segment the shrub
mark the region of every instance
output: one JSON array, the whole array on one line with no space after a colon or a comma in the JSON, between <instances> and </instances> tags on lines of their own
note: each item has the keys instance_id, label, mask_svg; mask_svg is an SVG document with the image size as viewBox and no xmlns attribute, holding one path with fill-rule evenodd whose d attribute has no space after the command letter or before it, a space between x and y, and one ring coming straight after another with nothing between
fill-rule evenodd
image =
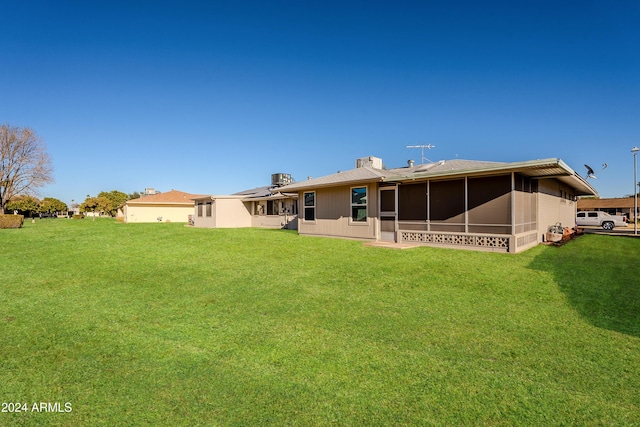
<instances>
[{"instance_id":1,"label":"shrub","mask_svg":"<svg viewBox=\"0 0 640 427\"><path fill-rule=\"evenodd\" d=\"M24 215L14 215L2 214L0 217L0 229L17 228L22 228L24 221Z\"/></svg>"},{"instance_id":2,"label":"shrub","mask_svg":"<svg viewBox=\"0 0 640 427\"><path fill-rule=\"evenodd\" d=\"M84 219L84 215L80 214L75 214L71 217L74 219Z\"/></svg>"}]
</instances>

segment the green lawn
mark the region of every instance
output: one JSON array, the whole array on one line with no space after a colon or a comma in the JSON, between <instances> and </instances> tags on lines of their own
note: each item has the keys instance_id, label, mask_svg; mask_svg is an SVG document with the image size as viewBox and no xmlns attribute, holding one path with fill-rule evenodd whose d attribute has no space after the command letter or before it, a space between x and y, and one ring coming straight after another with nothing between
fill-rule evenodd
<instances>
[{"instance_id":1,"label":"green lawn","mask_svg":"<svg viewBox=\"0 0 640 427\"><path fill-rule=\"evenodd\" d=\"M0 231L0 402L27 403L26 413L0 413L0 425L46 426L181 425L331 425L531 425L640 425L640 239L587 235L561 247L541 246L517 255L428 248L401 250L366 247L359 241L305 237L290 231L246 229L232 230L194 229L178 224L121 224L111 220L54 220L27 222L22 229ZM57 412L37 412L41 401Z\"/></svg>"}]
</instances>

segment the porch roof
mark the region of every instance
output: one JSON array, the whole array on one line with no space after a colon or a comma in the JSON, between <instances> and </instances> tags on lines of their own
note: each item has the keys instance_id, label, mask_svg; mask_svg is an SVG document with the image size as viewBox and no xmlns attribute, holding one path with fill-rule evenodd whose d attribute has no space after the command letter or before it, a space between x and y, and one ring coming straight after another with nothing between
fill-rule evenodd
<instances>
[{"instance_id":1,"label":"porch roof","mask_svg":"<svg viewBox=\"0 0 640 427\"><path fill-rule=\"evenodd\" d=\"M396 177L390 177L385 181L398 182L424 179L445 178L460 176L476 176L516 172L535 179L555 178L575 189L577 196L592 195L598 195L597 191L582 177L578 174L563 161L557 158L550 158L528 161L507 163L489 162L474 165L466 164L456 164L456 160L448 162L439 162L425 171L418 170L411 173Z\"/></svg>"}]
</instances>

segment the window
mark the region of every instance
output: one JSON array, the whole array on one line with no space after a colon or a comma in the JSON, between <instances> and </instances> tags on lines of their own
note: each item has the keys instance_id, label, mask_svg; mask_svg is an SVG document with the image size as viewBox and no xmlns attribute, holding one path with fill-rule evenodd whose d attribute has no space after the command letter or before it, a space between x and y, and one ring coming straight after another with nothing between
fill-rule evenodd
<instances>
[{"instance_id":1,"label":"window","mask_svg":"<svg viewBox=\"0 0 640 427\"><path fill-rule=\"evenodd\" d=\"M577 215L578 218L585 218L586 214L585 216L585 212L579 212Z\"/></svg>"},{"instance_id":2,"label":"window","mask_svg":"<svg viewBox=\"0 0 640 427\"><path fill-rule=\"evenodd\" d=\"M203 204L202 202L198 202L197 215L198 217L202 217L203 215Z\"/></svg>"},{"instance_id":3,"label":"window","mask_svg":"<svg viewBox=\"0 0 640 427\"><path fill-rule=\"evenodd\" d=\"M211 217L212 215L212 202L207 202L206 205L206 215L207 217Z\"/></svg>"},{"instance_id":4,"label":"window","mask_svg":"<svg viewBox=\"0 0 640 427\"><path fill-rule=\"evenodd\" d=\"M304 212L304 221L315 221L315 192L306 192L303 194Z\"/></svg>"},{"instance_id":5,"label":"window","mask_svg":"<svg viewBox=\"0 0 640 427\"><path fill-rule=\"evenodd\" d=\"M367 187L355 187L351 189L351 220L355 222L367 222Z\"/></svg>"}]
</instances>

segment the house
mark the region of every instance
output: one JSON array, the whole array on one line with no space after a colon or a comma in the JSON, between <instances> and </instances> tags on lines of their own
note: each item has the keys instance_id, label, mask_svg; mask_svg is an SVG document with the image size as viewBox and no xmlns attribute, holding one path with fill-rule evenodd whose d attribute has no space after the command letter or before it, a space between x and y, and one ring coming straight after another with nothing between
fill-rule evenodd
<instances>
[{"instance_id":1,"label":"house","mask_svg":"<svg viewBox=\"0 0 640 427\"><path fill-rule=\"evenodd\" d=\"M231 228L248 227L297 229L297 193L288 194L280 192L279 188L284 185L293 182L289 174L272 174L272 185L243 191L229 195L215 195L194 197L195 207L193 214L193 223L194 227L217 228Z\"/></svg>"},{"instance_id":2,"label":"house","mask_svg":"<svg viewBox=\"0 0 640 427\"><path fill-rule=\"evenodd\" d=\"M124 222L131 223L166 222L182 222L187 223L194 210L194 203L193 199L200 195L191 194L176 190L172 190L167 192L147 192L139 198L129 200L118 208L118 217L124 218Z\"/></svg>"},{"instance_id":3,"label":"house","mask_svg":"<svg viewBox=\"0 0 640 427\"><path fill-rule=\"evenodd\" d=\"M613 215L625 215L631 222L636 216L633 214L634 210L634 206L635 202L634 197L627 197L623 198L583 198L578 200L577 205L577 211L604 211Z\"/></svg>"},{"instance_id":4,"label":"house","mask_svg":"<svg viewBox=\"0 0 640 427\"><path fill-rule=\"evenodd\" d=\"M528 249L542 241L549 227L557 223L571 227L575 226L576 197L597 194L590 184L560 159L549 159L510 163L461 160L457 159L417 165L410 161L405 168L384 169L381 158L372 157L357 159L355 169L280 187L282 193L298 192L300 219L298 223L299 235L331 236L403 243L412 243L515 253Z\"/></svg>"}]
</instances>

